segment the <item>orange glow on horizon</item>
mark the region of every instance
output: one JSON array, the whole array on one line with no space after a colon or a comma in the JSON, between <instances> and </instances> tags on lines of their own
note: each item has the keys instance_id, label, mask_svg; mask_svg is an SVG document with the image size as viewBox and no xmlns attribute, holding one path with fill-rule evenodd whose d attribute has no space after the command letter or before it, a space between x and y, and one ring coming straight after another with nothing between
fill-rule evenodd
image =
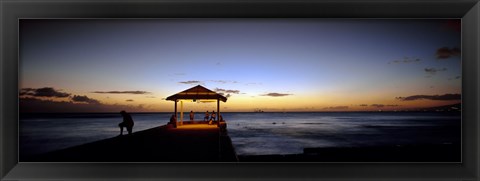
<instances>
[{"instance_id":1,"label":"orange glow on horizon","mask_svg":"<svg viewBox=\"0 0 480 181\"><path fill-rule=\"evenodd\" d=\"M312 93L296 94L277 95L269 96L265 95L237 94L230 96L226 102L220 102L220 112L252 112L256 110L260 110L266 112L338 112L361 111L397 111L444 106L459 103L459 100L442 101L436 100L422 100L404 101L396 99L394 95L403 95L396 93L390 93L386 91L381 91L375 94L360 93L330 92L329 91ZM63 102L69 102L73 104L87 104L87 102L76 102L71 100L74 95L84 95L89 99L98 101L100 105L109 106L115 106L131 112L173 112L174 108L174 102L165 100L166 95L159 95L155 93L151 93L147 95L125 94L101 94L89 92L84 93L80 92L75 92L69 97L60 98L38 97L33 98L46 101ZM197 115L209 111L217 111L217 105L216 100L198 100L194 102L191 100L179 100L183 102L183 112L187 112L194 111ZM180 103L178 103L177 108L180 112ZM22 97L32 97L27 95Z\"/></svg>"}]
</instances>

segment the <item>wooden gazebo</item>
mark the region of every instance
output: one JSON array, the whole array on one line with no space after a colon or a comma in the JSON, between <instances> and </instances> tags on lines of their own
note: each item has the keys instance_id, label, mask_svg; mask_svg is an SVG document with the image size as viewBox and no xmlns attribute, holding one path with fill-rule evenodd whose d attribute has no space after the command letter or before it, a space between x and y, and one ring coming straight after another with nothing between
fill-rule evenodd
<instances>
[{"instance_id":1,"label":"wooden gazebo","mask_svg":"<svg viewBox=\"0 0 480 181\"><path fill-rule=\"evenodd\" d=\"M216 100L217 102L217 115L216 113L217 126L221 125L220 124L219 115L220 117L220 101L226 102L227 98L224 96L208 89L200 85L196 86L178 93L173 95L166 98L166 100L174 101L175 102L174 109L175 115L177 115L177 102L181 100L193 100L194 102L200 100ZM183 115L183 102L181 102L181 115Z\"/></svg>"}]
</instances>

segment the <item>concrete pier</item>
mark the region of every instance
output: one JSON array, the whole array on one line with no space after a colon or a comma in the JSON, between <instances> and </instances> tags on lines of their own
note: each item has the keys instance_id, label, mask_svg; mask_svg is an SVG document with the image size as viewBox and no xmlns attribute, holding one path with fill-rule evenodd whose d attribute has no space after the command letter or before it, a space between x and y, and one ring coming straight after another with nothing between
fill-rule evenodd
<instances>
[{"instance_id":1,"label":"concrete pier","mask_svg":"<svg viewBox=\"0 0 480 181\"><path fill-rule=\"evenodd\" d=\"M157 127L142 131L135 132L130 135L119 136L69 148L48 153L31 159L32 161L49 162L234 162L238 161L234 148L226 131L226 125L219 127L216 125L209 125L202 122L198 122L194 124L185 124L176 128L171 125L166 125Z\"/></svg>"}]
</instances>

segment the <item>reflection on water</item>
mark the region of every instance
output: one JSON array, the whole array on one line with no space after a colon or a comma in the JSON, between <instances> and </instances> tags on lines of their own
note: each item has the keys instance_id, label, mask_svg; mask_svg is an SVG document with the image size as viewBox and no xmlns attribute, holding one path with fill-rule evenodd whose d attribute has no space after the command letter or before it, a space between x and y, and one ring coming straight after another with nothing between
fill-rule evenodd
<instances>
[{"instance_id":1,"label":"reflection on water","mask_svg":"<svg viewBox=\"0 0 480 181\"><path fill-rule=\"evenodd\" d=\"M258 155L265 154L291 154L302 153L304 147L342 147L347 146L354 147L369 146L417 144L443 144L460 143L461 119L460 113L222 113L223 117L227 120L227 129L238 154ZM119 132L118 124L122 119L119 113L106 114L24 114L20 116L20 153L21 157L59 149L117 136ZM157 113L155 114L131 114L135 121L134 132L147 129L166 124L171 113Z\"/></svg>"}]
</instances>

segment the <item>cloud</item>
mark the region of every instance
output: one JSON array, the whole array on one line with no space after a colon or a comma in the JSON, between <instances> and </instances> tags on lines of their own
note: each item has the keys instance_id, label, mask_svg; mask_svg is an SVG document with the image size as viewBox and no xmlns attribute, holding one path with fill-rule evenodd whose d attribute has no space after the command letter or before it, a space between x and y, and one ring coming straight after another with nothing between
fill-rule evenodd
<instances>
[{"instance_id":1,"label":"cloud","mask_svg":"<svg viewBox=\"0 0 480 181\"><path fill-rule=\"evenodd\" d=\"M228 82L227 81L221 80L210 80L213 82L220 83L224 84Z\"/></svg>"},{"instance_id":2,"label":"cloud","mask_svg":"<svg viewBox=\"0 0 480 181\"><path fill-rule=\"evenodd\" d=\"M328 107L322 108L326 110L328 109L331 110L336 110L349 109L349 106L334 106L332 107Z\"/></svg>"},{"instance_id":3,"label":"cloud","mask_svg":"<svg viewBox=\"0 0 480 181\"><path fill-rule=\"evenodd\" d=\"M187 81L182 81L177 83L186 84L203 84L203 82L201 81L194 80L191 80Z\"/></svg>"},{"instance_id":4,"label":"cloud","mask_svg":"<svg viewBox=\"0 0 480 181\"><path fill-rule=\"evenodd\" d=\"M61 113L68 112L113 112L117 113L122 110L125 110L130 112L151 111L155 111L146 108L143 106L137 106L121 105L113 104L115 105L100 104L102 103L96 104L92 104L76 103L72 101L61 101L43 100L31 97L25 98L19 98L19 108L20 112L63 112Z\"/></svg>"},{"instance_id":5,"label":"cloud","mask_svg":"<svg viewBox=\"0 0 480 181\"><path fill-rule=\"evenodd\" d=\"M260 96L265 96L276 97L280 97L292 95L294 94L279 93L274 93L276 92L272 93L263 94Z\"/></svg>"},{"instance_id":6,"label":"cloud","mask_svg":"<svg viewBox=\"0 0 480 181\"><path fill-rule=\"evenodd\" d=\"M73 97L69 96L71 95L70 93L62 92L58 91L51 87L45 87L43 88L37 88L39 89L31 88L25 88L21 89L20 93L21 97L22 95L26 95L36 97L60 98L67 98L72 101L75 102L93 104L97 104L101 103L97 100L89 98L86 96L74 95Z\"/></svg>"},{"instance_id":7,"label":"cloud","mask_svg":"<svg viewBox=\"0 0 480 181\"><path fill-rule=\"evenodd\" d=\"M432 75L438 73L436 72L445 71L448 69L444 68L440 69L432 68L426 68L423 70L427 73L432 74Z\"/></svg>"},{"instance_id":8,"label":"cloud","mask_svg":"<svg viewBox=\"0 0 480 181\"><path fill-rule=\"evenodd\" d=\"M358 106L365 107L369 105L366 104L361 104Z\"/></svg>"},{"instance_id":9,"label":"cloud","mask_svg":"<svg viewBox=\"0 0 480 181\"><path fill-rule=\"evenodd\" d=\"M395 98L402 101L406 101L423 100L433 100L437 101L450 100L461 100L461 94L445 94L443 95L416 95L405 97L397 97Z\"/></svg>"},{"instance_id":10,"label":"cloud","mask_svg":"<svg viewBox=\"0 0 480 181\"><path fill-rule=\"evenodd\" d=\"M231 96L231 94L226 94L222 92L217 93L219 94L226 97L226 98L230 98Z\"/></svg>"},{"instance_id":11,"label":"cloud","mask_svg":"<svg viewBox=\"0 0 480 181\"><path fill-rule=\"evenodd\" d=\"M90 98L89 98L86 96L75 95L70 99L75 102L79 102L91 104L99 104L101 103L97 100Z\"/></svg>"},{"instance_id":12,"label":"cloud","mask_svg":"<svg viewBox=\"0 0 480 181\"><path fill-rule=\"evenodd\" d=\"M144 91L95 91L91 93L107 94L151 94L150 92Z\"/></svg>"},{"instance_id":13,"label":"cloud","mask_svg":"<svg viewBox=\"0 0 480 181\"><path fill-rule=\"evenodd\" d=\"M456 47L449 49L451 48L446 47L442 47L442 48L437 49L436 55L437 59L445 59L449 58L453 56L459 56L461 52L462 51L458 48Z\"/></svg>"},{"instance_id":14,"label":"cloud","mask_svg":"<svg viewBox=\"0 0 480 181\"><path fill-rule=\"evenodd\" d=\"M20 95L27 95L37 97L55 97L60 98L69 97L71 94L63 92L58 91L51 87L46 87L42 88L37 88L39 89L31 88L24 88L20 90Z\"/></svg>"},{"instance_id":15,"label":"cloud","mask_svg":"<svg viewBox=\"0 0 480 181\"><path fill-rule=\"evenodd\" d=\"M387 107L397 107L400 105L391 105L377 104L372 104L369 106L378 108Z\"/></svg>"},{"instance_id":16,"label":"cloud","mask_svg":"<svg viewBox=\"0 0 480 181\"><path fill-rule=\"evenodd\" d=\"M385 105L381 104L372 104L369 106L373 107L382 108L380 107L385 107Z\"/></svg>"},{"instance_id":17,"label":"cloud","mask_svg":"<svg viewBox=\"0 0 480 181\"><path fill-rule=\"evenodd\" d=\"M128 102L133 102L135 100L131 99L128 99L124 101Z\"/></svg>"},{"instance_id":18,"label":"cloud","mask_svg":"<svg viewBox=\"0 0 480 181\"><path fill-rule=\"evenodd\" d=\"M234 83L235 84L240 82L236 81L224 80L211 80L209 81L223 84L230 83Z\"/></svg>"},{"instance_id":19,"label":"cloud","mask_svg":"<svg viewBox=\"0 0 480 181\"><path fill-rule=\"evenodd\" d=\"M391 107L397 107L402 105L386 105L384 106Z\"/></svg>"},{"instance_id":20,"label":"cloud","mask_svg":"<svg viewBox=\"0 0 480 181\"><path fill-rule=\"evenodd\" d=\"M227 97L225 98L229 98L233 95L231 94L240 94L240 91L238 90L232 90L219 88L215 88L214 91L221 95Z\"/></svg>"},{"instance_id":21,"label":"cloud","mask_svg":"<svg viewBox=\"0 0 480 181\"><path fill-rule=\"evenodd\" d=\"M215 88L214 91L216 92L225 93L229 93L238 94L241 92L238 90L230 90L218 88Z\"/></svg>"},{"instance_id":22,"label":"cloud","mask_svg":"<svg viewBox=\"0 0 480 181\"><path fill-rule=\"evenodd\" d=\"M146 96L146 98L157 98L154 96Z\"/></svg>"},{"instance_id":23,"label":"cloud","mask_svg":"<svg viewBox=\"0 0 480 181\"><path fill-rule=\"evenodd\" d=\"M418 58L405 57L401 60L395 60L391 62L389 62L389 64L393 63L397 64L402 63L414 63L419 62L422 60Z\"/></svg>"},{"instance_id":24,"label":"cloud","mask_svg":"<svg viewBox=\"0 0 480 181\"><path fill-rule=\"evenodd\" d=\"M116 105L118 104L111 105L102 103L98 100L90 98L85 95L76 95L70 96L70 93L60 92L54 89L49 87L35 89L37 88L25 88L21 89L20 95L28 95L19 98L19 110L22 112L118 112L121 110L126 110L134 112L149 111L154 111L156 110L144 108L146 106ZM54 97L67 98L62 101L51 99L45 99L45 97L50 98ZM136 92L134 91L125 91L128 92Z\"/></svg>"}]
</instances>

